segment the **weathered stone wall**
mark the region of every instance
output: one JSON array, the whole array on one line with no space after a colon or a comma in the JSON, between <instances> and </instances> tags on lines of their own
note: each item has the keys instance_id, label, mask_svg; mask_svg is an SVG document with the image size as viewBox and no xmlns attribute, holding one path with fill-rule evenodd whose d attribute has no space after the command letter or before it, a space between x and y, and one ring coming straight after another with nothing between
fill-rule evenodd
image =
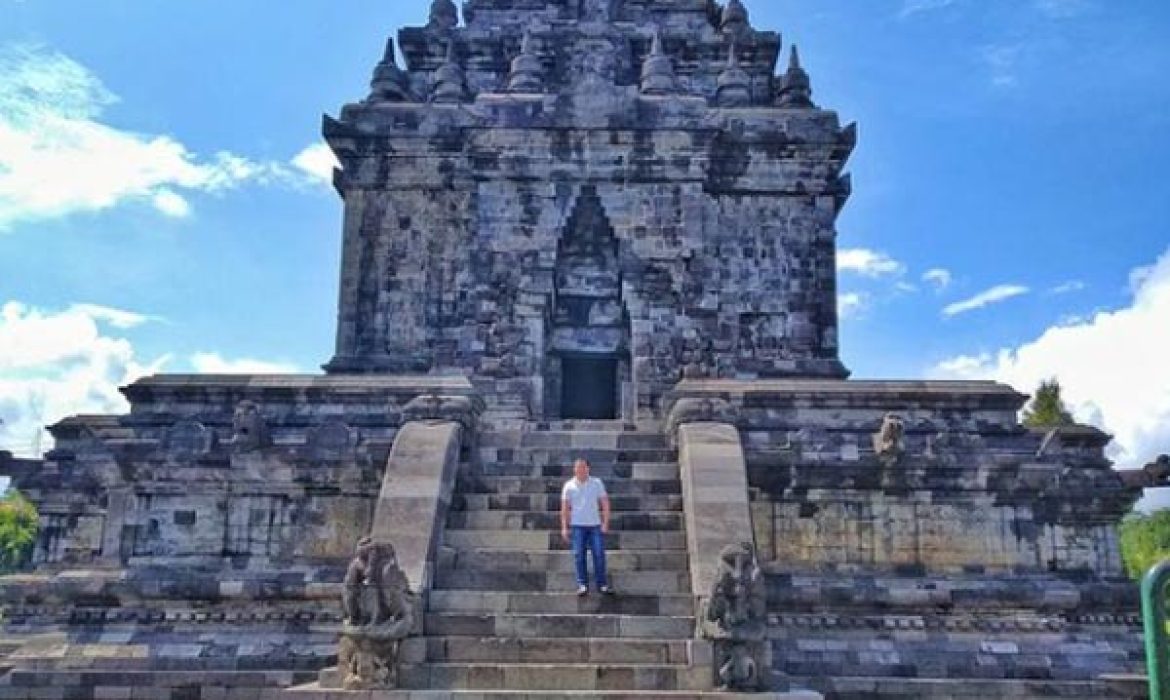
<instances>
[{"instance_id":1,"label":"weathered stone wall","mask_svg":"<svg viewBox=\"0 0 1170 700\"><path fill-rule=\"evenodd\" d=\"M785 81L774 75L779 39L775 34L728 25L708 3L645 5L633 2L585 13L596 22L578 23L583 8L497 2L467 7L468 27L453 28L441 22L399 34L408 70L383 62L369 100L345 107L339 120L326 122L326 137L345 167L335 179L347 206L336 371L457 371L471 376L490 402L520 407L534 417L558 417L561 355L576 353L621 357L621 414L629 419L660 413L660 398L687 371L709 377L845 376L838 358L835 275L835 219L850 190L842 170L856 139L853 128L842 129L835 114L778 98ZM565 275L582 260L565 247L573 239L616 247L615 264ZM661 38L661 58L676 69L664 94L646 89L655 33ZM524 59L533 62L532 86L519 92L509 87ZM743 99L729 100L724 93L741 88Z\"/></svg>"},{"instance_id":2,"label":"weathered stone wall","mask_svg":"<svg viewBox=\"0 0 1170 700\"><path fill-rule=\"evenodd\" d=\"M39 507L43 525L34 561L51 566L89 565L205 567L262 570L344 562L357 539L368 532L387 457L400 426L414 417L450 412L454 420L473 409L470 385L462 378L388 377L231 377L170 375L142 380L124 389L133 406L128 416L74 417L51 428L57 444L39 470L24 475L17 483ZM422 396L464 396L465 406L430 405ZM241 412L240 406L253 406L255 413Z\"/></svg>"},{"instance_id":3,"label":"weathered stone wall","mask_svg":"<svg viewBox=\"0 0 1170 700\"><path fill-rule=\"evenodd\" d=\"M1037 693L1085 692L1089 698L1109 695L1074 685L1142 666L1142 649L1137 587L1122 576L1115 527L1140 494L1140 488L1124 485L1102 453L1109 437L1092 428L1068 428L1046 435L1021 428L1017 413L1025 398L999 384L942 382L720 381L688 380L673 393L667 429L710 421L738 426L746 456L755 537L767 569L769 632L774 669L834 697L933 697L944 692L938 680L954 678L1036 682ZM904 430L893 453L874 440L890 413L900 416ZM1005 685L984 685L971 696L993 697L1021 692Z\"/></svg>"},{"instance_id":4,"label":"weathered stone wall","mask_svg":"<svg viewBox=\"0 0 1170 700\"><path fill-rule=\"evenodd\" d=\"M742 430L751 486L754 490L753 517L758 542L775 571L896 572L926 574L976 574L1040 572L1122 576L1115 526L1141 492L1124 485L1102 453L1109 437L1091 428L1071 428L1050 436L1021 428L1016 413L1025 399L1004 386L984 383L683 381L677 396L715 400ZM900 415L906 429L896 459L885 463L873 444L886 414Z\"/></svg>"}]
</instances>

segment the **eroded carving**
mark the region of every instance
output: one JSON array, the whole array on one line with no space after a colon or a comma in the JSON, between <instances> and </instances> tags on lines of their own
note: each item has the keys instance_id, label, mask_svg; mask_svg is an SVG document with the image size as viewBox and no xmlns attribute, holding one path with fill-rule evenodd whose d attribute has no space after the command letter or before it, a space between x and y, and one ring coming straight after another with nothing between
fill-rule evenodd
<instances>
[{"instance_id":1,"label":"eroded carving","mask_svg":"<svg viewBox=\"0 0 1170 700\"><path fill-rule=\"evenodd\" d=\"M181 459L189 459L208 454L215 446L215 433L197 421L184 420L176 423L167 430L165 442L166 450L175 457Z\"/></svg>"},{"instance_id":2,"label":"eroded carving","mask_svg":"<svg viewBox=\"0 0 1170 700\"><path fill-rule=\"evenodd\" d=\"M468 428L472 427L479 412L481 406L469 396L444 396L431 394L416 397L406 404L403 411L405 421L447 420L458 422Z\"/></svg>"},{"instance_id":3,"label":"eroded carving","mask_svg":"<svg viewBox=\"0 0 1170 700\"><path fill-rule=\"evenodd\" d=\"M356 441L353 430L346 424L339 420L329 420L309 431L307 440L310 450L314 457L322 459L339 459L347 457L353 453Z\"/></svg>"},{"instance_id":4,"label":"eroded carving","mask_svg":"<svg viewBox=\"0 0 1170 700\"><path fill-rule=\"evenodd\" d=\"M873 437L873 443L874 451L882 465L887 468L893 467L898 463L905 451L905 428L903 419L895 414L887 414L883 419L880 429Z\"/></svg>"},{"instance_id":5,"label":"eroded carving","mask_svg":"<svg viewBox=\"0 0 1170 700\"><path fill-rule=\"evenodd\" d=\"M1157 459L1143 467L1143 471L1146 477L1146 482L1148 486L1170 486L1170 455L1161 455Z\"/></svg>"},{"instance_id":6,"label":"eroded carving","mask_svg":"<svg viewBox=\"0 0 1170 700\"><path fill-rule=\"evenodd\" d=\"M735 411L727 401L720 399L698 398L683 398L674 403L667 418L667 430L669 435L675 435L679 427L685 424L700 422L735 423Z\"/></svg>"},{"instance_id":7,"label":"eroded carving","mask_svg":"<svg viewBox=\"0 0 1170 700\"><path fill-rule=\"evenodd\" d=\"M357 545L355 555L346 572L342 604L344 616L338 658L342 687L347 690L391 689L397 687L397 671L400 647L403 640L417 632L418 598L411 590L406 576L398 563L394 547L388 543L376 543L366 536Z\"/></svg>"},{"instance_id":8,"label":"eroded carving","mask_svg":"<svg viewBox=\"0 0 1170 700\"><path fill-rule=\"evenodd\" d=\"M235 452L249 452L256 451L272 446L272 441L267 423L260 411L259 405L250 400L242 400L237 404L233 417L232 428L234 433L230 444Z\"/></svg>"},{"instance_id":9,"label":"eroded carving","mask_svg":"<svg viewBox=\"0 0 1170 700\"><path fill-rule=\"evenodd\" d=\"M716 672L720 688L724 690L754 691L763 688L767 667L764 641L766 634L766 590L762 572L759 566L755 546L747 542L725 547L720 553L718 574L700 616L701 636L714 641Z\"/></svg>"}]
</instances>

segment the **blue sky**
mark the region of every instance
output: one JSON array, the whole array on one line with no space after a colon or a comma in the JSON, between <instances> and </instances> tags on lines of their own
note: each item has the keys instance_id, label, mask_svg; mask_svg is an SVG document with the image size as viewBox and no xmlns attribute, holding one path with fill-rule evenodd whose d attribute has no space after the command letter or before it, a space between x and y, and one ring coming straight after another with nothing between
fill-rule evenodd
<instances>
[{"instance_id":1,"label":"blue sky","mask_svg":"<svg viewBox=\"0 0 1170 700\"><path fill-rule=\"evenodd\" d=\"M0 0L0 419L0 447L25 453L35 442L35 426L74 411L119 410L115 386L146 371L316 370L333 348L341 204L322 177L318 138L321 114L362 96L387 35L425 20L429 3L399 0L283 0L280 4L218 0ZM997 377L1026 390L1043 376L1059 375L1079 416L1118 433L1117 459L1132 466L1170 449L1170 178L1163 169L1170 151L1170 4L1153 0L747 0L754 26L776 30L799 45L819 103L860 124L860 144L851 165L856 192L840 222L843 357L859 378Z\"/></svg>"}]
</instances>

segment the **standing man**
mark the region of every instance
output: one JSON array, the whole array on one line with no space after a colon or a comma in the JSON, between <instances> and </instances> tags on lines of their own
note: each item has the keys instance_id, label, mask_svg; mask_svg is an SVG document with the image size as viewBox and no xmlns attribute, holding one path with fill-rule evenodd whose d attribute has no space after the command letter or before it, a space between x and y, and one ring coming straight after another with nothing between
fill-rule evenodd
<instances>
[{"instance_id":1,"label":"standing man","mask_svg":"<svg viewBox=\"0 0 1170 700\"><path fill-rule=\"evenodd\" d=\"M565 541L571 544L574 555L578 597L588 594L588 575L586 549L591 552L595 579L601 593L607 595L615 593L607 581L606 559L604 536L609 532L610 510L610 501L602 480L590 476L590 465L586 459L578 459L574 465L574 477L566 482L562 490L561 515L561 534Z\"/></svg>"}]
</instances>

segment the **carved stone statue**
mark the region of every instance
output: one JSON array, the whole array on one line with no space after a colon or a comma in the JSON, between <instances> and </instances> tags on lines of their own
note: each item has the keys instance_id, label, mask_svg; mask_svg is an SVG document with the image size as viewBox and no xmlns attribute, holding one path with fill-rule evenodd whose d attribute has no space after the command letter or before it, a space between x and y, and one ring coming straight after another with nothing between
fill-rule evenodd
<instances>
[{"instance_id":1,"label":"carved stone statue","mask_svg":"<svg viewBox=\"0 0 1170 700\"><path fill-rule=\"evenodd\" d=\"M905 452L904 435L905 431L903 419L895 414L887 414L883 419L879 432L873 435L873 442L874 450L883 466L887 468L895 466Z\"/></svg>"},{"instance_id":2,"label":"carved stone statue","mask_svg":"<svg viewBox=\"0 0 1170 700\"><path fill-rule=\"evenodd\" d=\"M702 610L700 623L702 636L715 642L715 660L717 676L721 690L758 691L764 684L764 673L768 666L765 659L766 615L766 593L763 576L757 561L755 547L750 542L726 546L720 553L720 570Z\"/></svg>"},{"instance_id":3,"label":"carved stone statue","mask_svg":"<svg viewBox=\"0 0 1170 700\"><path fill-rule=\"evenodd\" d=\"M347 690L391 689L396 687L399 650L402 640L415 633L418 619L418 599L410 589L406 576L398 564L394 547L387 543L376 543L366 536L357 545L354 558L349 565L344 579L343 608L344 620L339 647L338 658L342 687Z\"/></svg>"},{"instance_id":4,"label":"carved stone statue","mask_svg":"<svg viewBox=\"0 0 1170 700\"><path fill-rule=\"evenodd\" d=\"M244 400L237 404L233 417L233 435L230 446L237 452L252 452L271 446L272 442L267 424L260 411L259 407L254 401Z\"/></svg>"},{"instance_id":5,"label":"carved stone statue","mask_svg":"<svg viewBox=\"0 0 1170 700\"><path fill-rule=\"evenodd\" d=\"M1150 486L1165 486L1170 485L1170 455L1161 455L1157 459L1143 467L1143 471L1146 477L1146 483Z\"/></svg>"}]
</instances>

